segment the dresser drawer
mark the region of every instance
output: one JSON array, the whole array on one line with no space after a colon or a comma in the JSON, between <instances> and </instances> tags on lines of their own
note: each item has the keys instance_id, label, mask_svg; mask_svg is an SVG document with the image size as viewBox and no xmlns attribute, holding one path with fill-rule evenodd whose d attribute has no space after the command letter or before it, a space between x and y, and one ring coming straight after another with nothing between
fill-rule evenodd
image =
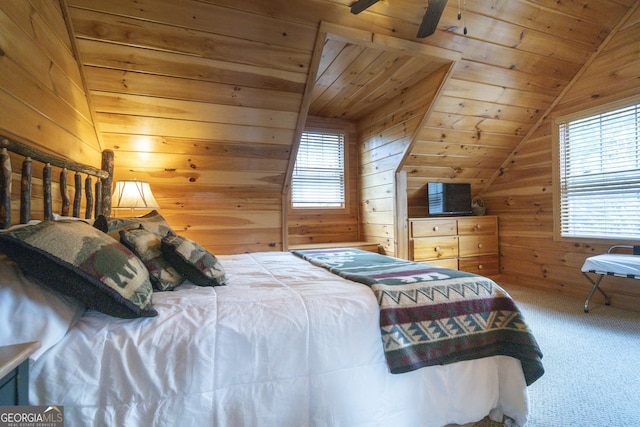
<instances>
[{"instance_id":1,"label":"dresser drawer","mask_svg":"<svg viewBox=\"0 0 640 427\"><path fill-rule=\"evenodd\" d=\"M466 235L461 235L459 238L459 256L462 257L487 255L488 254L498 254L498 235L476 235L472 236Z\"/></svg>"},{"instance_id":2,"label":"dresser drawer","mask_svg":"<svg viewBox=\"0 0 640 427\"><path fill-rule=\"evenodd\" d=\"M443 237L428 237L412 239L410 243L410 250L412 259L418 261L425 260L451 258L456 258L458 255L458 236L445 236Z\"/></svg>"},{"instance_id":3,"label":"dresser drawer","mask_svg":"<svg viewBox=\"0 0 640 427\"><path fill-rule=\"evenodd\" d=\"M499 269L499 259L497 255L493 256L485 256L462 258L459 259L459 270L481 275L486 276L496 276L500 274Z\"/></svg>"},{"instance_id":4,"label":"dresser drawer","mask_svg":"<svg viewBox=\"0 0 640 427\"><path fill-rule=\"evenodd\" d=\"M498 216L465 216L458 217L410 218L408 222L408 259L450 269L467 271L484 276L499 276L500 272L499 265Z\"/></svg>"},{"instance_id":5,"label":"dresser drawer","mask_svg":"<svg viewBox=\"0 0 640 427\"><path fill-rule=\"evenodd\" d=\"M458 233L460 235L469 235L492 234L497 234L497 217L489 217L474 216L470 217L457 219Z\"/></svg>"},{"instance_id":6,"label":"dresser drawer","mask_svg":"<svg viewBox=\"0 0 640 427\"><path fill-rule=\"evenodd\" d=\"M451 219L433 220L431 219L427 221L411 221L410 237L414 238L421 237L427 237L451 235L457 235L457 224L455 219Z\"/></svg>"}]
</instances>

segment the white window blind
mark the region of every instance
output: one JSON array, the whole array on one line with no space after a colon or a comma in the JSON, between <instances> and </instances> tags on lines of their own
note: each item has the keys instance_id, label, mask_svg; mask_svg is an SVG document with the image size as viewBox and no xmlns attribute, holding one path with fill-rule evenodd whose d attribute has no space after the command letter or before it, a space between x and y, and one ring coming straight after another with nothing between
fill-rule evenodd
<instances>
[{"instance_id":1,"label":"white window blind","mask_svg":"<svg viewBox=\"0 0 640 427\"><path fill-rule=\"evenodd\" d=\"M640 104L579 119L559 123L560 151L560 194L561 236L569 237L640 239Z\"/></svg>"},{"instance_id":2,"label":"white window blind","mask_svg":"<svg viewBox=\"0 0 640 427\"><path fill-rule=\"evenodd\" d=\"M301 138L292 178L292 206L298 208L341 208L345 206L344 134L338 133L310 132L304 132Z\"/></svg>"}]
</instances>

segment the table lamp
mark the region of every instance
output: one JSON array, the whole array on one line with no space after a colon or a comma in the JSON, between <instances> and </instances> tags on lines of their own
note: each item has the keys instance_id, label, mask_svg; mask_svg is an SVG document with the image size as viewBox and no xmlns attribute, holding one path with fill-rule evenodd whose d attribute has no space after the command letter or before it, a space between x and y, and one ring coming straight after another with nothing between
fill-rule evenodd
<instances>
[{"instance_id":1,"label":"table lamp","mask_svg":"<svg viewBox=\"0 0 640 427\"><path fill-rule=\"evenodd\" d=\"M146 210L148 211L159 208L159 205L152 193L149 183L145 181L131 180L116 181L115 190L112 197L112 210L123 210L130 209L133 217L135 210Z\"/></svg>"}]
</instances>

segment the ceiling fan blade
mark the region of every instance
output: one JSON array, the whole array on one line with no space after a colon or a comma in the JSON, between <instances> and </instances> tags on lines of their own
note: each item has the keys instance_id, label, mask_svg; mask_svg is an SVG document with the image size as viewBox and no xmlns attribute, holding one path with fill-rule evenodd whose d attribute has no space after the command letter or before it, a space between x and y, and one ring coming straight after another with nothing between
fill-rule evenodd
<instances>
[{"instance_id":1,"label":"ceiling fan blade","mask_svg":"<svg viewBox=\"0 0 640 427\"><path fill-rule=\"evenodd\" d=\"M350 8L351 8L351 13L356 14L357 14L363 11L372 5L378 2L380 0L358 0L352 4Z\"/></svg>"},{"instance_id":2,"label":"ceiling fan blade","mask_svg":"<svg viewBox=\"0 0 640 427\"><path fill-rule=\"evenodd\" d=\"M429 0L428 6L418 31L417 38L424 38L429 36L433 34L436 29L445 6L448 0Z\"/></svg>"}]
</instances>

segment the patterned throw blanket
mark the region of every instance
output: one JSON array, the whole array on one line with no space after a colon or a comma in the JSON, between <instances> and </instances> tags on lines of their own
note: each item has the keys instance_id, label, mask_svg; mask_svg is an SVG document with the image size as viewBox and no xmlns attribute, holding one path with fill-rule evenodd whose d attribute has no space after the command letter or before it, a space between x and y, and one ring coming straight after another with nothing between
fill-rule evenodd
<instances>
[{"instance_id":1,"label":"patterned throw blanket","mask_svg":"<svg viewBox=\"0 0 640 427\"><path fill-rule=\"evenodd\" d=\"M391 373L401 373L427 366L446 364L496 355L505 355L520 359L528 386L543 375L542 354L522 315L509 295L492 280L478 275L390 257L357 249L337 249L292 251L293 253L344 278L371 286L380 306L380 324L385 355Z\"/></svg>"}]
</instances>

